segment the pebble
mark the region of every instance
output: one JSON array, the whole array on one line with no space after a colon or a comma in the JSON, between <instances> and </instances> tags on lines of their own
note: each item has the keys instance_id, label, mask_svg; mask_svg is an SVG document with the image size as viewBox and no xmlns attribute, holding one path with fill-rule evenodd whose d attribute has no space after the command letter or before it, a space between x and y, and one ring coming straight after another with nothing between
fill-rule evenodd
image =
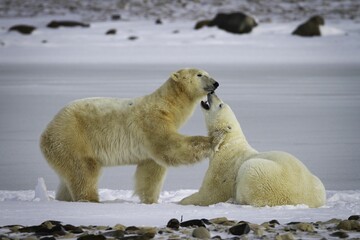
<instances>
[{"instance_id":1,"label":"pebble","mask_svg":"<svg viewBox=\"0 0 360 240\"><path fill-rule=\"evenodd\" d=\"M209 239L211 236L209 231L204 227L199 227L195 229L194 229L192 233L192 236L196 238L203 239Z\"/></svg>"},{"instance_id":2,"label":"pebble","mask_svg":"<svg viewBox=\"0 0 360 240\"><path fill-rule=\"evenodd\" d=\"M275 240L294 240L295 238L293 234L291 233L287 233L283 234L279 234L275 236Z\"/></svg>"},{"instance_id":3,"label":"pebble","mask_svg":"<svg viewBox=\"0 0 360 240\"><path fill-rule=\"evenodd\" d=\"M194 220L190 220L183 222L181 222L180 225L182 227L205 227L205 225L203 221L199 219L192 219Z\"/></svg>"},{"instance_id":4,"label":"pebble","mask_svg":"<svg viewBox=\"0 0 360 240\"><path fill-rule=\"evenodd\" d=\"M76 239L79 240L105 240L106 238L106 237L102 235L88 234L90 235L85 235L78 238Z\"/></svg>"},{"instance_id":5,"label":"pebble","mask_svg":"<svg viewBox=\"0 0 360 240\"><path fill-rule=\"evenodd\" d=\"M350 236L345 232L343 231L338 231L336 232L335 232L331 234L330 235L330 236L342 238L346 238Z\"/></svg>"},{"instance_id":6,"label":"pebble","mask_svg":"<svg viewBox=\"0 0 360 240\"><path fill-rule=\"evenodd\" d=\"M360 220L360 215L353 215L349 217L348 220Z\"/></svg>"},{"instance_id":7,"label":"pebble","mask_svg":"<svg viewBox=\"0 0 360 240\"><path fill-rule=\"evenodd\" d=\"M249 224L244 222L245 223L241 223L229 228L229 232L234 235L241 235L248 234L250 232L250 228Z\"/></svg>"},{"instance_id":8,"label":"pebble","mask_svg":"<svg viewBox=\"0 0 360 240\"><path fill-rule=\"evenodd\" d=\"M167 227L175 230L178 230L180 226L180 223L178 219L173 218L172 220L171 218L167 224Z\"/></svg>"},{"instance_id":9,"label":"pebble","mask_svg":"<svg viewBox=\"0 0 360 240\"><path fill-rule=\"evenodd\" d=\"M315 231L314 226L310 223L298 223L296 226L298 230L304 231L307 232L313 232Z\"/></svg>"},{"instance_id":10,"label":"pebble","mask_svg":"<svg viewBox=\"0 0 360 240\"><path fill-rule=\"evenodd\" d=\"M338 224L336 228L339 229L351 231L360 230L360 225L359 221L355 220L344 220L342 221Z\"/></svg>"}]
</instances>

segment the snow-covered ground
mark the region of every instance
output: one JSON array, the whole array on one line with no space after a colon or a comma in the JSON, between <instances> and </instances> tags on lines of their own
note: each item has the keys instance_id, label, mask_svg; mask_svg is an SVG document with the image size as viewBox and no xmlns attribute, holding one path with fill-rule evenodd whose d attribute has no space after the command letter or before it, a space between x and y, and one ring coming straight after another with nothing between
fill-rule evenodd
<instances>
[{"instance_id":1,"label":"snow-covered ground","mask_svg":"<svg viewBox=\"0 0 360 240\"><path fill-rule=\"evenodd\" d=\"M170 218L208 218L224 216L230 219L243 220L259 223L273 219L281 222L327 220L333 217L346 218L350 215L360 214L360 147L360 24L355 21L336 19L328 21L322 29L324 37L314 38L301 38L289 35L301 21L262 23L249 35L232 35L214 28L205 28L197 31L193 30L194 20L164 20L164 24L156 25L151 21L144 19L113 22L92 22L90 28L58 29L46 29L46 25L55 16L33 18L0 18L0 224L38 224L47 219L54 219L73 224L90 224L113 225L117 223L128 225L165 225ZM217 94L233 108L250 143L258 151L283 150L296 155L323 181L327 190L327 205L318 209L310 209L305 206L288 206L269 208L255 208L227 203L206 207L180 206L175 203L198 189L207 167L207 159L196 165L169 169L159 205L142 205L132 193L134 166L124 166L105 169L100 183L102 204L80 203L70 203L34 200L34 190L38 177L43 177L52 197L57 185L57 177L42 157L38 145L39 135L57 111L68 102L78 98L98 96L135 97L150 93L166 80L171 72L183 67L196 67L206 69L220 84ZM201 110L197 109L191 119L180 131L186 135L206 134ZM7 30L11 25L29 23L39 27L31 36L24 36ZM117 35L106 37L105 32L111 28L117 28ZM131 36L138 36L134 42L127 39Z\"/></svg>"}]
</instances>

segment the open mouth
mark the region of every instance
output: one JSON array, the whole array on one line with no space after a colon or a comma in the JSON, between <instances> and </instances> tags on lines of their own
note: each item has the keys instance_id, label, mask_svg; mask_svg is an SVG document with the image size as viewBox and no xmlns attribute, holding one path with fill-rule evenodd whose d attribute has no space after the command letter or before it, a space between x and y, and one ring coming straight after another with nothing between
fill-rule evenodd
<instances>
[{"instance_id":1,"label":"open mouth","mask_svg":"<svg viewBox=\"0 0 360 240\"><path fill-rule=\"evenodd\" d=\"M210 92L212 93L207 94L207 101L201 101L201 105L203 109L208 110L210 110L211 104L211 99L210 95L214 92Z\"/></svg>"}]
</instances>

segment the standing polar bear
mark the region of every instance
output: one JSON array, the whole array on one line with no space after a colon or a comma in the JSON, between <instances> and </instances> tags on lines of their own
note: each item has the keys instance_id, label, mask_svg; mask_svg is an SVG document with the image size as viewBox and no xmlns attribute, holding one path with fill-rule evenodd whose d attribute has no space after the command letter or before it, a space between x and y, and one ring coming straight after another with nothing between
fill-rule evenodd
<instances>
[{"instance_id":1,"label":"standing polar bear","mask_svg":"<svg viewBox=\"0 0 360 240\"><path fill-rule=\"evenodd\" d=\"M67 201L84 201L99 202L97 183L102 167L107 166L136 164L135 182L135 192L143 203L156 203L160 193L167 167L195 163L209 156L221 141L221 137L195 136L187 136L179 134L178 130L187 120L200 100L220 85L204 71L196 69L182 69L172 74L168 80L152 94L132 99L104 98L91 98L74 101L60 111L48 125L41 137L40 145L42 152L49 164L59 176L61 181L55 199Z\"/></svg>"},{"instance_id":2,"label":"standing polar bear","mask_svg":"<svg viewBox=\"0 0 360 240\"><path fill-rule=\"evenodd\" d=\"M208 101L201 103L204 114L209 136L215 136L222 132L224 133L223 140L219 147L217 152L210 158L210 163L199 192L193 194L181 200L180 204L187 205L189 204L206 206L220 202L224 202L231 198L235 199L237 203L258 206L292 205L301 204L305 204L311 207L319 207L325 204L326 198L325 189L321 181L315 176L297 159L288 153L276 151L259 153L249 145L233 112L229 106L221 101L215 94L208 94Z\"/></svg>"}]
</instances>

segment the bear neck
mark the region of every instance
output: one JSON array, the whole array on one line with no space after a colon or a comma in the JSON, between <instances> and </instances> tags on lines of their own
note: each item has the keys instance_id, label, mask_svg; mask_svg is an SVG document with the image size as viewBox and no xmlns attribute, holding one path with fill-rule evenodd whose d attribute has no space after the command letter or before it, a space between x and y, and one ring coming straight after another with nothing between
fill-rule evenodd
<instances>
[{"instance_id":1,"label":"bear neck","mask_svg":"<svg viewBox=\"0 0 360 240\"><path fill-rule=\"evenodd\" d=\"M200 97L198 99L190 94L181 84L175 81L170 78L158 89L154 93L150 95L155 97L157 101L156 102L158 108L161 108L162 111L166 111L168 115L172 118L174 123L179 127L187 121L194 111L196 104L200 101Z\"/></svg>"},{"instance_id":2,"label":"bear neck","mask_svg":"<svg viewBox=\"0 0 360 240\"><path fill-rule=\"evenodd\" d=\"M220 145L219 151L222 151L227 152L231 151L235 152L241 156L241 158L247 158L247 157L252 155L258 153L255 149L251 147L243 133L240 128L240 130L239 131L228 133L225 137L224 143L221 147Z\"/></svg>"}]
</instances>

